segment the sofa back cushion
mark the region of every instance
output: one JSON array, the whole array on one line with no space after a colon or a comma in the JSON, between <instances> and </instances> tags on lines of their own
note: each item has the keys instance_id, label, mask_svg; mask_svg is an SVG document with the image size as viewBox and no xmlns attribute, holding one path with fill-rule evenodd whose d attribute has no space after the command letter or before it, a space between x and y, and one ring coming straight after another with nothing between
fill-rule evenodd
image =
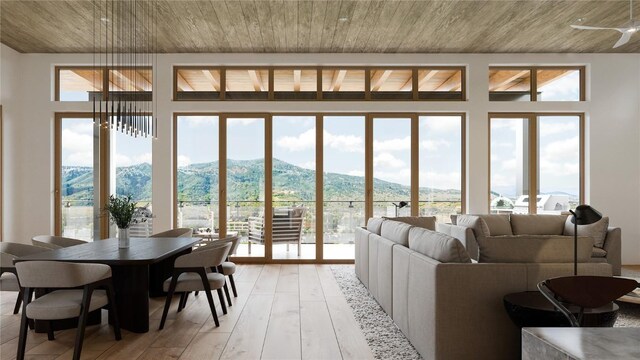
<instances>
[{"instance_id":1,"label":"sofa back cushion","mask_svg":"<svg viewBox=\"0 0 640 360\"><path fill-rule=\"evenodd\" d=\"M408 241L409 231L412 227L411 225L397 221L390 220L386 220L382 223L380 235L386 239L402 245L408 248Z\"/></svg>"},{"instance_id":2,"label":"sofa back cushion","mask_svg":"<svg viewBox=\"0 0 640 360\"><path fill-rule=\"evenodd\" d=\"M510 221L509 215L487 214L477 215L484 220L489 230L490 236L513 235L512 229Z\"/></svg>"},{"instance_id":3,"label":"sofa back cushion","mask_svg":"<svg viewBox=\"0 0 640 360\"><path fill-rule=\"evenodd\" d=\"M566 215L535 215L513 214L510 216L511 226L513 231L513 235L563 235L566 219Z\"/></svg>"},{"instance_id":4,"label":"sofa back cushion","mask_svg":"<svg viewBox=\"0 0 640 360\"><path fill-rule=\"evenodd\" d=\"M382 234L381 233L381 226L384 220L385 219L379 218L369 218L369 219L366 226L367 230L378 235Z\"/></svg>"},{"instance_id":5,"label":"sofa back cushion","mask_svg":"<svg viewBox=\"0 0 640 360\"><path fill-rule=\"evenodd\" d=\"M501 236L479 237L477 239L479 247L479 262L484 263L572 263L574 260L574 242L572 236L547 235L530 235L526 236L522 235L517 236ZM590 261L594 239L581 235L578 239L578 263Z\"/></svg>"},{"instance_id":6,"label":"sofa back cushion","mask_svg":"<svg viewBox=\"0 0 640 360\"><path fill-rule=\"evenodd\" d=\"M457 226L461 226L466 227L472 229L476 237L483 236L490 236L490 232L488 227L486 223L483 219L476 215L457 215L456 222Z\"/></svg>"},{"instance_id":7,"label":"sofa back cushion","mask_svg":"<svg viewBox=\"0 0 640 360\"><path fill-rule=\"evenodd\" d=\"M402 222L410 225L419 227L424 228L435 231L436 220L435 216L428 216L424 217L414 216L408 216L406 217L383 217L384 219Z\"/></svg>"},{"instance_id":8,"label":"sofa back cushion","mask_svg":"<svg viewBox=\"0 0 640 360\"><path fill-rule=\"evenodd\" d=\"M414 227L409 230L409 248L412 250L427 256L442 263L471 263L469 255L461 242L457 239L443 233L437 232L422 228Z\"/></svg>"},{"instance_id":9,"label":"sofa back cushion","mask_svg":"<svg viewBox=\"0 0 640 360\"><path fill-rule=\"evenodd\" d=\"M588 236L592 238L594 242L593 246L600 248L604 248L604 243L606 238L609 224L609 217L603 217L602 219L595 223L587 225L578 225L578 236ZM564 226L564 235L574 236L574 225L571 221L574 216L567 216Z\"/></svg>"}]
</instances>

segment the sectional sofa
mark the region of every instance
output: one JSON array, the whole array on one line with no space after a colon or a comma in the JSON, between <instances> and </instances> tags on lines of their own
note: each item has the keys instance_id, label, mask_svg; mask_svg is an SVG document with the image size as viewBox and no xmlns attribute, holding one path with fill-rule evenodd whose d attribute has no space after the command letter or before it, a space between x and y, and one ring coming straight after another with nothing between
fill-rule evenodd
<instances>
[{"instance_id":1,"label":"sectional sofa","mask_svg":"<svg viewBox=\"0 0 640 360\"><path fill-rule=\"evenodd\" d=\"M356 253L355 269L357 276L422 356L425 359L518 359L520 352L519 342L520 332L507 316L502 301L503 296L509 293L536 290L536 284L546 278L573 274L573 242L554 237L549 240L537 239L524 254L519 253L512 256L507 252L493 251L502 244L488 244L487 249L493 252L494 262L483 263L472 260L463 243L455 237L459 231L468 231L463 227L450 229L451 235L433 231L435 221L424 222L422 227L390 219L371 218L365 228L356 229L355 241ZM591 262L591 238L579 237L583 249L579 254L579 273L584 274L610 276L612 272L611 264Z\"/></svg>"},{"instance_id":2,"label":"sectional sofa","mask_svg":"<svg viewBox=\"0 0 640 360\"><path fill-rule=\"evenodd\" d=\"M464 244L472 259L479 260L481 253L479 248L488 242L501 241L507 243L515 242L520 249L528 244L530 240L557 237L567 237L572 239L574 228L569 215L536 215L514 214L509 215L495 214L488 215L455 215L451 216L452 224L437 223L436 230L450 235L457 238ZM612 267L613 274L617 276L621 275L621 229L617 227L609 227L609 217L605 217L593 225L580 226L578 231L579 235L586 235L593 238L593 244L585 244L591 251L591 262L609 263Z\"/></svg>"}]
</instances>

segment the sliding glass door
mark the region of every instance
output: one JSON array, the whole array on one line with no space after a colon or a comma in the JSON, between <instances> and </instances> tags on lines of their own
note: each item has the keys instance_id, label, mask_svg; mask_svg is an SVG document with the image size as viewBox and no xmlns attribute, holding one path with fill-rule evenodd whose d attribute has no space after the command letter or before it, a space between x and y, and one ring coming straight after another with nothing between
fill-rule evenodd
<instances>
[{"instance_id":1,"label":"sliding glass door","mask_svg":"<svg viewBox=\"0 0 640 360\"><path fill-rule=\"evenodd\" d=\"M56 208L55 233L62 236L85 240L100 239L100 180L99 176L100 159L99 155L100 141L100 127L95 125L91 114L57 114L56 119L56 184L55 188Z\"/></svg>"}]
</instances>

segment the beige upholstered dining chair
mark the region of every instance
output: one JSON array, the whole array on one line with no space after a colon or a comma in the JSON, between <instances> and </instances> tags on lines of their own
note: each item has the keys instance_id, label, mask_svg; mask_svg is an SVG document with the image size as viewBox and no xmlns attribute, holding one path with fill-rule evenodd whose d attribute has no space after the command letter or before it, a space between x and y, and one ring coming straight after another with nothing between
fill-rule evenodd
<instances>
[{"instance_id":1,"label":"beige upholstered dining chair","mask_svg":"<svg viewBox=\"0 0 640 360\"><path fill-rule=\"evenodd\" d=\"M150 238L176 237L192 237L193 229L189 228L175 228L177 229L173 229L158 233L151 235Z\"/></svg>"},{"instance_id":2,"label":"beige upholstered dining chair","mask_svg":"<svg viewBox=\"0 0 640 360\"><path fill-rule=\"evenodd\" d=\"M172 277L166 280L163 285L164 290L168 292L159 329L163 329L171 302L175 292L187 293L193 291L205 291L215 324L218 328L219 323L215 307L211 293L211 290L217 290L223 313L226 315L227 311L221 289L222 289L225 283L225 278L222 274L210 271L211 268L218 268L226 258L231 247L231 243L215 243L208 246L206 250L195 251L191 253L180 256L175 260ZM186 295L180 300L181 306L186 300ZM179 309L183 308L179 305Z\"/></svg>"},{"instance_id":3,"label":"beige upholstered dining chair","mask_svg":"<svg viewBox=\"0 0 640 360\"><path fill-rule=\"evenodd\" d=\"M16 269L20 283L24 290L23 308L17 354L17 360L24 360L27 332L27 320L43 320L48 321L48 334L49 340L54 340L54 335L51 321L79 317L73 356L73 360L79 360L82 348L86 323L89 312L108 306L112 316L116 341L121 339L118 317L116 310L113 286L111 280L111 268L104 264L89 264L48 261L26 261L16 263ZM31 301L32 295L36 289L53 290Z\"/></svg>"},{"instance_id":4,"label":"beige upholstered dining chair","mask_svg":"<svg viewBox=\"0 0 640 360\"><path fill-rule=\"evenodd\" d=\"M86 241L59 236L45 235L40 235L32 238L32 244L36 246L44 247L50 249L56 249L78 245L87 243Z\"/></svg>"},{"instance_id":5,"label":"beige upholstered dining chair","mask_svg":"<svg viewBox=\"0 0 640 360\"><path fill-rule=\"evenodd\" d=\"M14 308L13 314L17 314L19 310L23 297L23 293L18 281L17 274L13 261L16 258L50 250L46 248L25 244L10 242L0 242L0 291L13 291L18 292L18 294Z\"/></svg>"},{"instance_id":6,"label":"beige upholstered dining chair","mask_svg":"<svg viewBox=\"0 0 640 360\"><path fill-rule=\"evenodd\" d=\"M208 249L210 249L215 246L219 246L224 243L230 243L231 247L226 259L222 263L222 264L215 269L215 271L229 277L233 292L235 297L237 297L237 293L233 277L236 270L236 267L234 263L229 261L228 257L236 252L240 240L238 236L232 236L217 240L212 243L206 242L210 245L203 246L195 249L194 251L202 251ZM225 279L225 283L223 287L228 305L232 306L229 290ZM188 293L182 293L181 302L178 309L179 312L185 306L188 295ZM194 295L198 295L197 290Z\"/></svg>"}]
</instances>

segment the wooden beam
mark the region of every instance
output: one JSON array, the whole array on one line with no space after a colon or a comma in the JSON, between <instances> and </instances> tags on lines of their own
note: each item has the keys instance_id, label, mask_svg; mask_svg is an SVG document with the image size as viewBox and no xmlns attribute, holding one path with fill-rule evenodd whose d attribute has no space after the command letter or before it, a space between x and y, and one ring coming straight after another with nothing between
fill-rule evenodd
<instances>
[{"instance_id":1,"label":"wooden beam","mask_svg":"<svg viewBox=\"0 0 640 360\"><path fill-rule=\"evenodd\" d=\"M202 70L203 75L208 79L212 86L215 92L216 91L220 91L220 84L218 80L216 80L212 72L208 69L203 69L205 70Z\"/></svg>"},{"instance_id":2,"label":"wooden beam","mask_svg":"<svg viewBox=\"0 0 640 360\"><path fill-rule=\"evenodd\" d=\"M382 71L379 70L375 71L371 79L371 91L378 91L380 88L391 74L394 70L384 70Z\"/></svg>"},{"instance_id":3,"label":"wooden beam","mask_svg":"<svg viewBox=\"0 0 640 360\"><path fill-rule=\"evenodd\" d=\"M498 71L491 76L489 80L489 91L503 91L516 84L510 84L520 78L527 75L531 71L527 69L522 70L504 70Z\"/></svg>"},{"instance_id":4,"label":"wooden beam","mask_svg":"<svg viewBox=\"0 0 640 360\"><path fill-rule=\"evenodd\" d=\"M436 88L436 91L456 91L460 89L461 87L461 73L460 71L456 71L455 73L442 83Z\"/></svg>"},{"instance_id":5,"label":"wooden beam","mask_svg":"<svg viewBox=\"0 0 640 360\"><path fill-rule=\"evenodd\" d=\"M142 90L143 91L151 91L153 85L148 81L139 73L137 75L133 75L134 70L130 70L124 72L117 69L113 69L112 73L123 81L129 85L125 87L129 89L132 88L136 91Z\"/></svg>"},{"instance_id":6,"label":"wooden beam","mask_svg":"<svg viewBox=\"0 0 640 360\"><path fill-rule=\"evenodd\" d=\"M101 90L101 86L95 86L102 84L102 76L100 70L95 70L75 69L70 71L74 73L74 74L80 77L88 82L88 85L92 87L95 92Z\"/></svg>"},{"instance_id":7,"label":"wooden beam","mask_svg":"<svg viewBox=\"0 0 640 360\"><path fill-rule=\"evenodd\" d=\"M413 80L412 76L413 70L405 83L401 86L400 91L408 91L412 90Z\"/></svg>"},{"instance_id":8,"label":"wooden beam","mask_svg":"<svg viewBox=\"0 0 640 360\"><path fill-rule=\"evenodd\" d=\"M559 79L569 74L573 71L580 71L576 69L540 69L544 71L537 73L537 85L538 89L543 86L549 83Z\"/></svg>"},{"instance_id":9,"label":"wooden beam","mask_svg":"<svg viewBox=\"0 0 640 360\"><path fill-rule=\"evenodd\" d=\"M256 92L261 92L266 91L259 73L255 70L248 70L249 75L253 83L254 88Z\"/></svg>"},{"instance_id":10,"label":"wooden beam","mask_svg":"<svg viewBox=\"0 0 640 360\"><path fill-rule=\"evenodd\" d=\"M430 70L419 70L418 73L418 90L439 72L439 70L432 69Z\"/></svg>"},{"instance_id":11,"label":"wooden beam","mask_svg":"<svg viewBox=\"0 0 640 360\"><path fill-rule=\"evenodd\" d=\"M299 92L301 88L301 70L293 70L293 77L294 85L293 87L295 92Z\"/></svg>"},{"instance_id":12,"label":"wooden beam","mask_svg":"<svg viewBox=\"0 0 640 360\"><path fill-rule=\"evenodd\" d=\"M334 70L333 75L332 81L328 91L339 91L343 81L346 75L346 70Z\"/></svg>"},{"instance_id":13,"label":"wooden beam","mask_svg":"<svg viewBox=\"0 0 640 360\"><path fill-rule=\"evenodd\" d=\"M193 87L184 79L180 73L177 73L177 82L178 88L182 91L194 91Z\"/></svg>"}]
</instances>

